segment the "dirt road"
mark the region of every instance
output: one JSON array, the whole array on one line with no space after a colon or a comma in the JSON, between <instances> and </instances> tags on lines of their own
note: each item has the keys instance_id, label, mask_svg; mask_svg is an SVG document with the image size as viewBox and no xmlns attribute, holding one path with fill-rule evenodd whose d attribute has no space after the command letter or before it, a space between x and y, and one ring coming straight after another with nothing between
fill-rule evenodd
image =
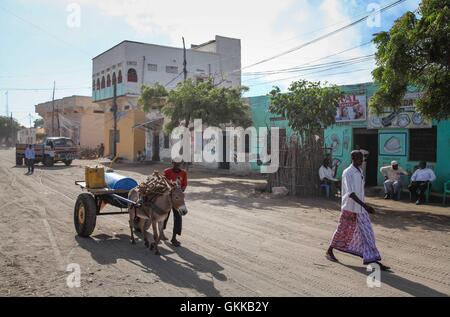
<instances>
[{"instance_id":1,"label":"dirt road","mask_svg":"<svg viewBox=\"0 0 450 317\"><path fill-rule=\"evenodd\" d=\"M385 200L369 199L380 211L373 219L378 246L386 263L393 267L394 273L382 273L382 288L369 288L366 283L367 273L360 259L338 253L341 264L330 263L324 257L328 242L336 226L339 215L337 202L310 200L269 199L254 194L253 187L262 181L225 176L219 177L193 170L187 197L189 213L183 220L182 248L176 249L169 244L163 244L160 257L153 255L140 241L134 246L130 245L127 215L99 217L92 238L84 239L76 236L73 221L73 207L80 191L73 182L82 179L86 162L76 161L72 167L59 166L49 169L39 166L31 177L25 175L26 169L14 167L14 151L0 149L0 296L301 296L450 296L450 208L419 206L401 203L385 205ZM117 172L142 180L156 167L136 166L116 166ZM81 287L72 289L67 286L67 266L73 263L78 264L81 270Z\"/></svg>"}]
</instances>

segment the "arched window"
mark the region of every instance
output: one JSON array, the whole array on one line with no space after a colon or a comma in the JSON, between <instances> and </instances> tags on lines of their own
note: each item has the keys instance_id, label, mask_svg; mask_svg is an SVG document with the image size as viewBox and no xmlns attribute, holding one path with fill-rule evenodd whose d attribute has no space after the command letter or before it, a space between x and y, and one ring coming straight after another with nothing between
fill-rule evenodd
<instances>
[{"instance_id":1,"label":"arched window","mask_svg":"<svg viewBox=\"0 0 450 317\"><path fill-rule=\"evenodd\" d=\"M118 84L121 84L123 80L122 79L122 74L121 70L119 70L118 75Z\"/></svg>"},{"instance_id":2,"label":"arched window","mask_svg":"<svg viewBox=\"0 0 450 317\"><path fill-rule=\"evenodd\" d=\"M138 81L137 73L135 69L131 68L128 71L128 73L127 78L128 82L133 82L137 83Z\"/></svg>"},{"instance_id":3,"label":"arched window","mask_svg":"<svg viewBox=\"0 0 450 317\"><path fill-rule=\"evenodd\" d=\"M97 80L96 89L99 90L100 90L100 79L98 78Z\"/></svg>"},{"instance_id":4,"label":"arched window","mask_svg":"<svg viewBox=\"0 0 450 317\"><path fill-rule=\"evenodd\" d=\"M103 75L101 83L101 89L104 89L105 87L105 78Z\"/></svg>"},{"instance_id":5,"label":"arched window","mask_svg":"<svg viewBox=\"0 0 450 317\"><path fill-rule=\"evenodd\" d=\"M107 78L107 87L111 87L111 77L108 73Z\"/></svg>"},{"instance_id":6,"label":"arched window","mask_svg":"<svg viewBox=\"0 0 450 317\"><path fill-rule=\"evenodd\" d=\"M116 83L116 76L115 71L112 76L112 84L115 85Z\"/></svg>"}]
</instances>

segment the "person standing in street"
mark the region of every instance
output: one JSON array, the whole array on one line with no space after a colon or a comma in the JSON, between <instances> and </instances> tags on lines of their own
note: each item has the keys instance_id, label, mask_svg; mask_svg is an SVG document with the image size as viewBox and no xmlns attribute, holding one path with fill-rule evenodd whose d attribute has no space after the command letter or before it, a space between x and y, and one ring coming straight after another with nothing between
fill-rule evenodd
<instances>
[{"instance_id":1,"label":"person standing in street","mask_svg":"<svg viewBox=\"0 0 450 317\"><path fill-rule=\"evenodd\" d=\"M353 255L360 256L363 260L364 265L374 264L375 263L379 265L380 269L386 271L391 269L381 263L381 257L375 242L375 237L369 215L375 213L375 209L365 203L365 196L364 187L365 183L363 174L361 168L363 161L363 154L359 151L353 151L351 155L352 159L352 165L343 172L342 179L342 200L340 221L337 229L334 234L329 248L326 254L326 258L333 262L339 262L333 253L334 249Z\"/></svg>"},{"instance_id":2,"label":"person standing in street","mask_svg":"<svg viewBox=\"0 0 450 317\"><path fill-rule=\"evenodd\" d=\"M25 157L28 170L27 174L33 174L34 172L35 153L35 151L32 145L30 144L25 151Z\"/></svg>"}]
</instances>

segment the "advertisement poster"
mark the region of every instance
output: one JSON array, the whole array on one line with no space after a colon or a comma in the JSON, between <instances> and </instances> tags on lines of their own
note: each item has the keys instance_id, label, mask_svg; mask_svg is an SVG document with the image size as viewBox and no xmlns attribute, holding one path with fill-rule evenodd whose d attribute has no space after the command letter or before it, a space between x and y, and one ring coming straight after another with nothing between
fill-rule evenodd
<instances>
[{"instance_id":1,"label":"advertisement poster","mask_svg":"<svg viewBox=\"0 0 450 317\"><path fill-rule=\"evenodd\" d=\"M363 121L367 120L366 119L367 113L367 104L365 95L347 95L340 99L338 106L336 116L336 123L342 122Z\"/></svg>"},{"instance_id":2,"label":"advertisement poster","mask_svg":"<svg viewBox=\"0 0 450 317\"><path fill-rule=\"evenodd\" d=\"M370 129L393 128L417 129L424 128L431 128L432 124L431 120L426 120L421 114L416 111L415 103L419 96L419 93L410 93L406 94L401 107L397 111L387 108L381 116L377 116L371 113L369 114L368 127Z\"/></svg>"}]
</instances>

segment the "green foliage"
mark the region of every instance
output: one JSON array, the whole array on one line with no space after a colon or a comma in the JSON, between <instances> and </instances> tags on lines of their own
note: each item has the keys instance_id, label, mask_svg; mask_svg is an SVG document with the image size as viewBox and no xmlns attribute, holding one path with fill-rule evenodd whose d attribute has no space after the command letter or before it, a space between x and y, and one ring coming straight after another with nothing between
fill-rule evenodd
<instances>
[{"instance_id":1,"label":"green foliage","mask_svg":"<svg viewBox=\"0 0 450 317\"><path fill-rule=\"evenodd\" d=\"M153 86L142 85L141 94L138 100L138 104L144 111L148 112L154 108L161 108L165 103L166 99L168 95L166 88L158 83Z\"/></svg>"},{"instance_id":2,"label":"green foliage","mask_svg":"<svg viewBox=\"0 0 450 317\"><path fill-rule=\"evenodd\" d=\"M168 100L162 109L163 114L167 116L169 120L166 124L165 129L167 133L182 124L187 127L195 119L202 119L203 123L208 126L218 126L231 124L245 128L251 125L250 107L242 101L242 92L248 88L242 87L241 89L223 88L215 87L211 80L202 82L190 79L180 84L173 90L169 92Z\"/></svg>"},{"instance_id":3,"label":"green foliage","mask_svg":"<svg viewBox=\"0 0 450 317\"><path fill-rule=\"evenodd\" d=\"M17 120L13 118L12 125L12 129L11 130L11 124L11 118L9 117L4 116L0 116L0 141L7 140L12 143L15 139L15 136L14 136L21 127ZM11 131L12 130L13 130L13 140L11 140Z\"/></svg>"},{"instance_id":4,"label":"green foliage","mask_svg":"<svg viewBox=\"0 0 450 317\"><path fill-rule=\"evenodd\" d=\"M377 34L373 40L379 49L376 55L377 67L373 72L374 79L379 85L379 89L370 101L370 107L377 113L381 113L384 107L392 107L395 111L400 107L408 85L416 85L423 93L417 104L417 108L425 117L443 120L450 117L450 0L422 0L417 15L409 11L396 21L390 31Z\"/></svg>"},{"instance_id":5,"label":"green foliage","mask_svg":"<svg viewBox=\"0 0 450 317\"><path fill-rule=\"evenodd\" d=\"M40 118L38 120L37 118L34 122L34 128L42 128L44 125L44 119Z\"/></svg>"},{"instance_id":6,"label":"green foliage","mask_svg":"<svg viewBox=\"0 0 450 317\"><path fill-rule=\"evenodd\" d=\"M336 110L339 100L342 96L340 89L336 86L322 86L320 82L310 82L303 80L291 83L288 93L282 93L278 87L274 87L270 94L271 98L270 112L285 117L288 121L291 128L304 138L308 138L317 135L322 135L323 129L331 125L335 122Z\"/></svg>"}]
</instances>

